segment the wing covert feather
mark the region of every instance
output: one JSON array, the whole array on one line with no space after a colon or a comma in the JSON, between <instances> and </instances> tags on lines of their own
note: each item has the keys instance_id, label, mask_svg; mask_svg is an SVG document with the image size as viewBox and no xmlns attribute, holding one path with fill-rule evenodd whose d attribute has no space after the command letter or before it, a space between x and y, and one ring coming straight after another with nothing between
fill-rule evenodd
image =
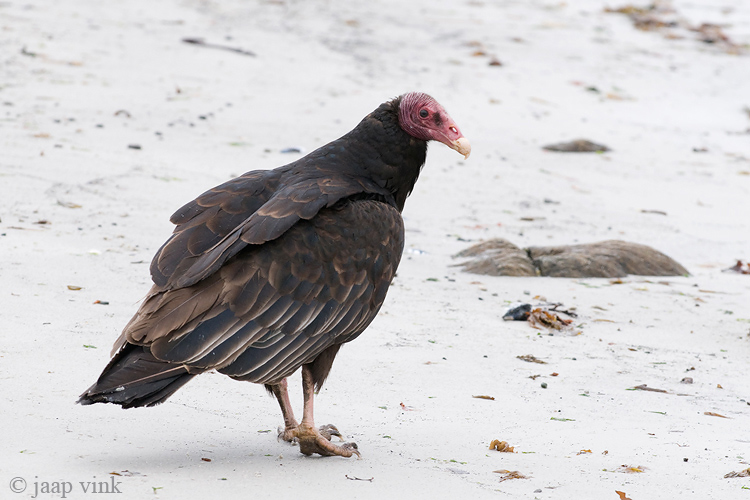
<instances>
[{"instance_id":1,"label":"wing covert feather","mask_svg":"<svg viewBox=\"0 0 750 500\"><path fill-rule=\"evenodd\" d=\"M209 190L177 211L170 220L177 225L172 236L158 251L151 264L152 279L156 285L167 290L191 286L214 273L227 261L248 245L259 245L278 238L299 221L312 219L322 208L331 207L341 199L361 193L373 193L389 201L393 197L387 190L369 181L341 176L329 176L324 168L309 164L303 170L293 164L271 171L254 171Z\"/></svg>"}]
</instances>

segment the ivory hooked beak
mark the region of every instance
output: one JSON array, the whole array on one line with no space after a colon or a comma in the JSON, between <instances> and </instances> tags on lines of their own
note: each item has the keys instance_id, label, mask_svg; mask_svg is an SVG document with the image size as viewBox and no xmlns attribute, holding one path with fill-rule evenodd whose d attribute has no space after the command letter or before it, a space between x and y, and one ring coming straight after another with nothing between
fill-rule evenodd
<instances>
[{"instance_id":1,"label":"ivory hooked beak","mask_svg":"<svg viewBox=\"0 0 750 500\"><path fill-rule=\"evenodd\" d=\"M460 138L450 142L449 145L450 148L455 150L464 156L465 160L469 158L471 151L471 146L468 140L464 137L460 137Z\"/></svg>"}]
</instances>

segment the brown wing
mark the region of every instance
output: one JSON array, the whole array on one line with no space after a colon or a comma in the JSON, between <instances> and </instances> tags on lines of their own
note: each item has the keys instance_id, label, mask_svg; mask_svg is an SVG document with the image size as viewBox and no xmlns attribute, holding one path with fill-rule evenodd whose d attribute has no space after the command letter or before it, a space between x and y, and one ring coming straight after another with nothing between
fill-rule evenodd
<instances>
[{"instance_id":1,"label":"brown wing","mask_svg":"<svg viewBox=\"0 0 750 500\"><path fill-rule=\"evenodd\" d=\"M277 171L253 171L231 180L204 193L175 212L169 220L177 226L172 235L157 252L151 263L151 273L154 283L161 287L174 287L175 279L185 274L198 258L221 241L271 198L279 184L282 175Z\"/></svg>"},{"instance_id":2,"label":"brown wing","mask_svg":"<svg viewBox=\"0 0 750 500\"><path fill-rule=\"evenodd\" d=\"M230 258L250 244L257 245L276 239L299 221L312 218L323 208L332 206L343 198L364 192L378 194L384 199L391 200L392 196L388 191L365 179L326 175L326 159L316 158L316 162L302 161L271 171L253 171L214 188L178 210L170 219L177 226L169 240L159 249L151 264L152 280L161 289L173 289L191 286L215 272Z\"/></svg>"},{"instance_id":3,"label":"brown wing","mask_svg":"<svg viewBox=\"0 0 750 500\"><path fill-rule=\"evenodd\" d=\"M158 359L187 365L192 373L214 368L233 377L260 383L274 383L289 375L300 366L313 360L327 347L352 340L366 328L378 312L398 265L403 248L403 223L399 212L388 204L372 200L342 201L333 208L322 209L312 220L301 220L280 237L264 244L247 246L207 278L189 287L164 291L156 287L125 329L116 348L127 342L150 346L151 353Z\"/></svg>"}]
</instances>

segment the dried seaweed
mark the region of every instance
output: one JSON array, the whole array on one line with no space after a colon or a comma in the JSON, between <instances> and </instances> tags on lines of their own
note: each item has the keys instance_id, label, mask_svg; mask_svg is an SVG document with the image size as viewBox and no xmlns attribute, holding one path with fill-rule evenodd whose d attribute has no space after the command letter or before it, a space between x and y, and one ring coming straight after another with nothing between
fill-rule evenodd
<instances>
[{"instance_id":1,"label":"dried seaweed","mask_svg":"<svg viewBox=\"0 0 750 500\"><path fill-rule=\"evenodd\" d=\"M721 26L710 23L702 23L700 26L688 28L692 31L698 33L698 38L701 42L712 44L717 43L715 44L735 45L723 31Z\"/></svg>"},{"instance_id":2,"label":"dried seaweed","mask_svg":"<svg viewBox=\"0 0 750 500\"><path fill-rule=\"evenodd\" d=\"M645 384L641 384L641 385L635 387L629 390L638 390L654 392L665 393L670 393L666 390L653 388L649 387Z\"/></svg>"},{"instance_id":3,"label":"dried seaweed","mask_svg":"<svg viewBox=\"0 0 750 500\"><path fill-rule=\"evenodd\" d=\"M139 472L134 472L127 470L123 470L125 471L118 472L114 471L109 473L111 475L130 477L135 476L143 476L145 475Z\"/></svg>"},{"instance_id":4,"label":"dried seaweed","mask_svg":"<svg viewBox=\"0 0 750 500\"><path fill-rule=\"evenodd\" d=\"M750 275L750 263L745 264L740 260L738 260L735 265L722 271L727 272L734 272L740 274Z\"/></svg>"},{"instance_id":5,"label":"dried seaweed","mask_svg":"<svg viewBox=\"0 0 750 500\"><path fill-rule=\"evenodd\" d=\"M506 469L501 470L497 470L492 472L497 473L503 474L503 477L500 478L500 482L502 482L511 479L528 479L528 477L523 475L518 471L510 471Z\"/></svg>"},{"instance_id":6,"label":"dried seaweed","mask_svg":"<svg viewBox=\"0 0 750 500\"><path fill-rule=\"evenodd\" d=\"M578 317L577 313L572 310L576 307L574 307L570 309L562 310L564 309L559 309L557 308L563 305L562 303L554 303L549 309L550 311L559 312L564 314L573 318L577 318Z\"/></svg>"},{"instance_id":7,"label":"dried seaweed","mask_svg":"<svg viewBox=\"0 0 750 500\"><path fill-rule=\"evenodd\" d=\"M77 209L75 208L80 208L83 206L72 202L68 202L59 200L58 199L57 204L66 208Z\"/></svg>"},{"instance_id":8,"label":"dried seaweed","mask_svg":"<svg viewBox=\"0 0 750 500\"><path fill-rule=\"evenodd\" d=\"M544 364L548 364L544 361L539 359L532 355L528 354L527 355L523 355L517 356L517 359L532 363Z\"/></svg>"},{"instance_id":9,"label":"dried seaweed","mask_svg":"<svg viewBox=\"0 0 750 500\"><path fill-rule=\"evenodd\" d=\"M656 1L646 7L638 7L631 4L616 8L605 8L604 11L608 13L618 13L628 16L635 28L644 31L650 31L661 32L667 39L679 39L684 38L683 34L694 33L696 40L719 47L725 52L731 54L743 54L743 47L735 43L724 32L722 26L711 23L702 23L698 25L693 25L679 14L668 2Z\"/></svg>"},{"instance_id":10,"label":"dried seaweed","mask_svg":"<svg viewBox=\"0 0 750 500\"><path fill-rule=\"evenodd\" d=\"M714 416L728 419L729 417L713 412L707 412L709 411L705 412L704 411L704 415L710 416Z\"/></svg>"},{"instance_id":11,"label":"dried seaweed","mask_svg":"<svg viewBox=\"0 0 750 500\"><path fill-rule=\"evenodd\" d=\"M361 478L354 476L345 475L346 479L356 481L360 481L373 482L374 478L375 477L367 478Z\"/></svg>"},{"instance_id":12,"label":"dried seaweed","mask_svg":"<svg viewBox=\"0 0 750 500\"><path fill-rule=\"evenodd\" d=\"M490 443L489 448L491 450L496 450L502 452L514 453L514 447L512 447L505 441L500 441L496 439Z\"/></svg>"},{"instance_id":13,"label":"dried seaweed","mask_svg":"<svg viewBox=\"0 0 750 500\"><path fill-rule=\"evenodd\" d=\"M535 308L530 313L528 320L532 327L543 329L543 328L560 331L567 329L571 324L573 320L561 318L559 315L541 308Z\"/></svg>"},{"instance_id":14,"label":"dried seaweed","mask_svg":"<svg viewBox=\"0 0 750 500\"><path fill-rule=\"evenodd\" d=\"M615 472L626 473L642 473L646 471L647 470L645 467L641 466L636 466L622 465L617 469L616 468Z\"/></svg>"},{"instance_id":15,"label":"dried seaweed","mask_svg":"<svg viewBox=\"0 0 750 500\"><path fill-rule=\"evenodd\" d=\"M672 8L665 4L659 3L655 3L645 7L637 7L632 5L628 5L614 9L610 8L605 8L605 12L612 13L618 13L627 15L633 23L634 27L643 31L652 31L662 28L679 26L677 21L665 18L668 15L676 13Z\"/></svg>"},{"instance_id":16,"label":"dried seaweed","mask_svg":"<svg viewBox=\"0 0 750 500\"><path fill-rule=\"evenodd\" d=\"M248 56L253 56L257 55L253 52L242 48L237 47L233 47L220 44L209 43L201 38L187 37L182 39L183 43L209 48L223 50L232 52Z\"/></svg>"},{"instance_id":17,"label":"dried seaweed","mask_svg":"<svg viewBox=\"0 0 750 500\"><path fill-rule=\"evenodd\" d=\"M733 471L724 475L724 478L748 477L750 477L750 468L737 472Z\"/></svg>"}]
</instances>

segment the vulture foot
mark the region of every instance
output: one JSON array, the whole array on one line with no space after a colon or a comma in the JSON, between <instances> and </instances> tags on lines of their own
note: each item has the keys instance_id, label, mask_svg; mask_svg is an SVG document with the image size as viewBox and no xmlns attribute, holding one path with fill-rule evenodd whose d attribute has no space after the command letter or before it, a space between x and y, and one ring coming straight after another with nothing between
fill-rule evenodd
<instances>
[{"instance_id":1,"label":"vulture foot","mask_svg":"<svg viewBox=\"0 0 750 500\"><path fill-rule=\"evenodd\" d=\"M299 439L297 437L297 432L298 426L286 427L279 426L277 439L292 443L299 443ZM340 439L338 440L344 441L344 439L338 430L337 427L331 424L327 424L318 428L318 432L330 442L334 435Z\"/></svg>"},{"instance_id":2,"label":"vulture foot","mask_svg":"<svg viewBox=\"0 0 750 500\"><path fill-rule=\"evenodd\" d=\"M329 424L323 427L319 430L305 425L301 425L296 428L294 432L294 439L299 442L301 454L310 455L316 453L323 456L335 456L350 457L354 455L361 459L361 455L356 444L357 443L345 443L341 445L336 445L330 442L331 436L337 436L343 439L336 427Z\"/></svg>"}]
</instances>

